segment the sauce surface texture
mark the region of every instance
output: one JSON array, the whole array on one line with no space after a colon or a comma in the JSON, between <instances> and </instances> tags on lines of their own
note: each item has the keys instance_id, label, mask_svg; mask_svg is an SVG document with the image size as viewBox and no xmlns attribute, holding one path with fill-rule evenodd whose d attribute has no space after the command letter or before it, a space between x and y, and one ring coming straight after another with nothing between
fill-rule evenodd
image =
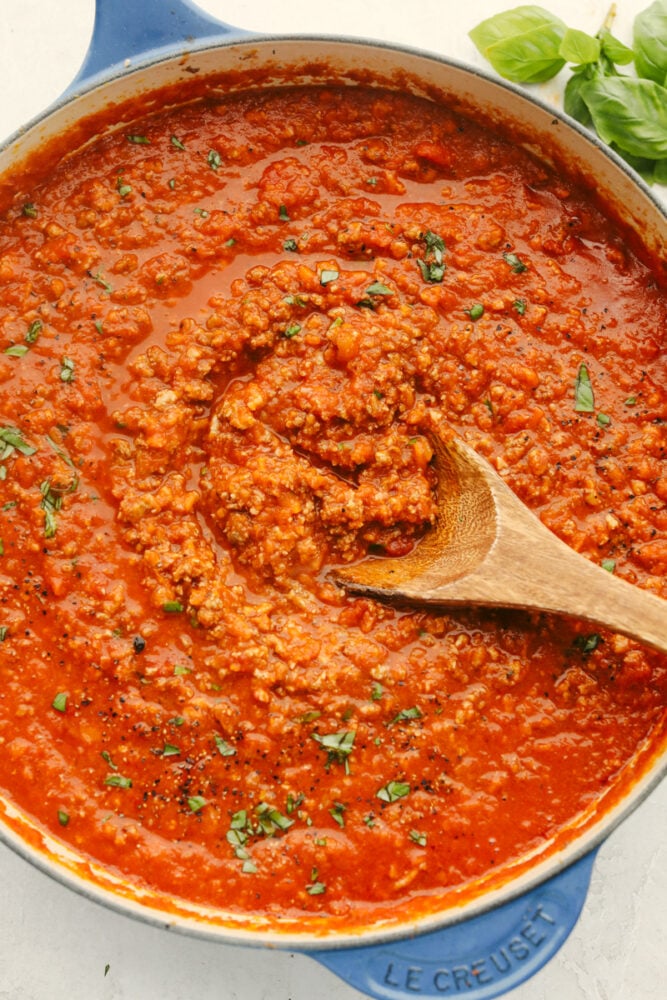
<instances>
[{"instance_id":1,"label":"sauce surface texture","mask_svg":"<svg viewBox=\"0 0 667 1000\"><path fill-rule=\"evenodd\" d=\"M382 91L316 88L254 93L159 114L99 139L16 199L0 221L0 789L47 831L131 881L174 897L297 926L353 927L439 908L454 894L493 879L522 857L566 841L569 827L624 782L628 764L664 719L667 691L666 659L620 637L562 620L515 614L423 613L347 597L327 579L327 569L379 551L400 556L418 542L436 512L429 435L437 426L459 434L490 461L513 489L568 545L638 586L667 598L666 296L590 199L504 140L434 104Z\"/></svg>"}]
</instances>

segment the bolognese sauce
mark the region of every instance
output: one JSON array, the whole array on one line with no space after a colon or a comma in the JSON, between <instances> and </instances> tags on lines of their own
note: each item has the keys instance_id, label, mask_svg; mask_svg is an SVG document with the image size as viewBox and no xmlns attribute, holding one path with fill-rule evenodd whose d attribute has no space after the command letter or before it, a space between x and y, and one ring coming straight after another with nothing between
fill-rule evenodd
<instances>
[{"instance_id":1,"label":"bolognese sauce","mask_svg":"<svg viewBox=\"0 0 667 1000\"><path fill-rule=\"evenodd\" d=\"M629 765L665 721L666 658L622 637L567 620L518 613L399 609L346 595L328 578L329 569L379 552L399 557L417 544L436 516L430 435L447 427L477 449L546 525L582 555L638 586L667 598L666 297L650 265L635 255L589 195L502 137L433 102L366 88L315 87L258 91L161 112L100 136L13 200L0 224L0 789L50 834L131 882L172 897L287 924L346 926L439 908L451 897L565 841L574 826L625 781Z\"/></svg>"}]
</instances>

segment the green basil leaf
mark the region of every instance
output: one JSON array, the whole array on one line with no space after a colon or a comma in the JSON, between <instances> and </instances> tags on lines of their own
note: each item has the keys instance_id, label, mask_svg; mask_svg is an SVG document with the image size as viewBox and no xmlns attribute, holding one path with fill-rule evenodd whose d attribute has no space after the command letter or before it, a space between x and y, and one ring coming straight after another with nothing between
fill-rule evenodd
<instances>
[{"instance_id":1,"label":"green basil leaf","mask_svg":"<svg viewBox=\"0 0 667 1000\"><path fill-rule=\"evenodd\" d=\"M107 776L104 781L105 786L121 788L127 789L132 787L132 780L129 778L116 773L114 773Z\"/></svg>"},{"instance_id":2,"label":"green basil leaf","mask_svg":"<svg viewBox=\"0 0 667 1000\"><path fill-rule=\"evenodd\" d=\"M591 115L581 93L583 85L587 82L587 78L581 74L571 75L566 84L564 92L564 109L567 114L588 128L592 123Z\"/></svg>"},{"instance_id":3,"label":"green basil leaf","mask_svg":"<svg viewBox=\"0 0 667 1000\"><path fill-rule=\"evenodd\" d=\"M597 133L608 144L615 143L619 149L634 156L655 160L667 158L667 89L650 80L640 80L627 77L615 77L597 76L582 85L580 93L589 110Z\"/></svg>"},{"instance_id":4,"label":"green basil leaf","mask_svg":"<svg viewBox=\"0 0 667 1000\"><path fill-rule=\"evenodd\" d=\"M633 27L633 38L635 57L635 66L639 76L661 84L665 83L667 76L667 0L656 0L651 6L639 13L635 19Z\"/></svg>"},{"instance_id":5,"label":"green basil leaf","mask_svg":"<svg viewBox=\"0 0 667 1000\"><path fill-rule=\"evenodd\" d=\"M559 53L561 43L567 30L565 23L539 6L518 6L481 22L468 34L480 52L502 77L518 83L536 83L551 79L564 67L565 61Z\"/></svg>"},{"instance_id":6,"label":"green basil leaf","mask_svg":"<svg viewBox=\"0 0 667 1000\"><path fill-rule=\"evenodd\" d=\"M603 54L613 63L619 65L628 65L633 62L635 55L633 49L625 45L616 38L611 33L607 28L603 27L598 34L601 44Z\"/></svg>"},{"instance_id":7,"label":"green basil leaf","mask_svg":"<svg viewBox=\"0 0 667 1000\"><path fill-rule=\"evenodd\" d=\"M574 406L575 412L594 412L594 394L588 370L585 364L581 364L578 371L575 382L574 395L575 402Z\"/></svg>"},{"instance_id":8,"label":"green basil leaf","mask_svg":"<svg viewBox=\"0 0 667 1000\"><path fill-rule=\"evenodd\" d=\"M52 707L57 711L63 713L66 711L68 696L66 692L58 692L55 696L52 702Z\"/></svg>"},{"instance_id":9,"label":"green basil leaf","mask_svg":"<svg viewBox=\"0 0 667 1000\"><path fill-rule=\"evenodd\" d=\"M163 603L162 608L164 612L171 613L179 613L183 611L184 607L179 601L175 600L171 600Z\"/></svg>"},{"instance_id":10,"label":"green basil leaf","mask_svg":"<svg viewBox=\"0 0 667 1000\"><path fill-rule=\"evenodd\" d=\"M665 185L667 186L667 159L663 159L656 162L655 166L653 179L655 183Z\"/></svg>"},{"instance_id":11,"label":"green basil leaf","mask_svg":"<svg viewBox=\"0 0 667 1000\"><path fill-rule=\"evenodd\" d=\"M21 436L20 432L16 428L10 427L0 427L0 442L4 443L9 448L14 449L26 456L31 456L38 450L25 442Z\"/></svg>"},{"instance_id":12,"label":"green basil leaf","mask_svg":"<svg viewBox=\"0 0 667 1000\"><path fill-rule=\"evenodd\" d=\"M597 62L600 56L601 48L600 40L591 36L585 32L575 29L567 28L559 48L559 54L565 61L581 65Z\"/></svg>"},{"instance_id":13,"label":"green basil leaf","mask_svg":"<svg viewBox=\"0 0 667 1000\"><path fill-rule=\"evenodd\" d=\"M236 755L236 750L221 737L215 733L214 737L217 749L221 756L226 757Z\"/></svg>"},{"instance_id":14,"label":"green basil leaf","mask_svg":"<svg viewBox=\"0 0 667 1000\"><path fill-rule=\"evenodd\" d=\"M307 886L306 889L307 893L311 895L315 895L324 894L326 891L326 885L319 881L317 881Z\"/></svg>"},{"instance_id":15,"label":"green basil leaf","mask_svg":"<svg viewBox=\"0 0 667 1000\"><path fill-rule=\"evenodd\" d=\"M383 801L390 803L394 802L408 795L411 789L409 783L393 780L381 788L376 792L376 796Z\"/></svg>"}]
</instances>

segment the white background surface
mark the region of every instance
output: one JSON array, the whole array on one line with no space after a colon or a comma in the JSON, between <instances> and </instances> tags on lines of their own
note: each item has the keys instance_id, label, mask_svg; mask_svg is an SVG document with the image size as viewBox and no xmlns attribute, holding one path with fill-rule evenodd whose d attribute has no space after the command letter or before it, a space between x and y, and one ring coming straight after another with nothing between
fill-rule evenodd
<instances>
[{"instance_id":1,"label":"white background surface","mask_svg":"<svg viewBox=\"0 0 667 1000\"><path fill-rule=\"evenodd\" d=\"M320 1000L360 1000L362 995L304 956L225 946L171 934L130 920L74 895L0 845L0 1000ZM667 785L666 781L601 848L584 912L565 946L539 974L511 994L512 1000L661 1000L667 995ZM466 33L480 20L520 0L326 0L200 0L205 10L240 27L264 32L335 33L375 38L414 46L483 65ZM0 0L0 139L46 107L69 84L83 58L92 27L94 0ZM544 0L544 5L572 26L594 33L608 12L609 0ZM618 0L617 35L629 42L633 15L647 5L650 0ZM550 83L542 93L557 102L559 86Z\"/></svg>"}]
</instances>

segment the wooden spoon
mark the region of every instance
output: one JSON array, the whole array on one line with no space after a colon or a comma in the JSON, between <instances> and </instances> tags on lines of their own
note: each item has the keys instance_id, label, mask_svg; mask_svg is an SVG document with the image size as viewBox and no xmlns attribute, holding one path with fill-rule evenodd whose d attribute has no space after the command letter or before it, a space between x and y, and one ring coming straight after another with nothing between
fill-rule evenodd
<instances>
[{"instance_id":1,"label":"wooden spoon","mask_svg":"<svg viewBox=\"0 0 667 1000\"><path fill-rule=\"evenodd\" d=\"M355 594L420 604L463 606L481 606L543 611L585 620L638 640L667 653L667 602L618 578L572 550L540 522L513 493L491 466L459 438L448 443L433 437L438 473L438 517L435 525L408 556L397 558L370 558L332 574L337 582Z\"/></svg>"}]
</instances>

